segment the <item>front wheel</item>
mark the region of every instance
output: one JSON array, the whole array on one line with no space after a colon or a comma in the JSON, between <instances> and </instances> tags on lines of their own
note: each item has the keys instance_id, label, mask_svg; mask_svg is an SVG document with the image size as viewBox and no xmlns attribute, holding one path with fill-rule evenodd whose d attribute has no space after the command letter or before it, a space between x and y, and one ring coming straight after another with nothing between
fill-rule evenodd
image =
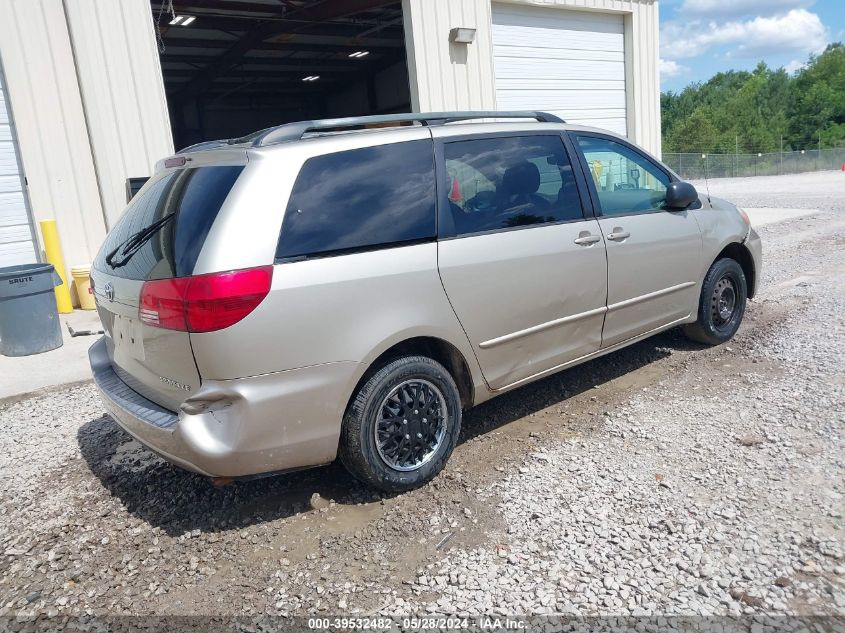
<instances>
[{"instance_id":1,"label":"front wheel","mask_svg":"<svg viewBox=\"0 0 845 633\"><path fill-rule=\"evenodd\" d=\"M349 472L364 483L389 492L410 490L427 482L440 472L454 449L460 432L461 416L460 394L452 377L444 367L432 359L421 356L410 356L395 359L373 374L359 390L344 416L339 449L340 459Z\"/></svg>"},{"instance_id":2,"label":"front wheel","mask_svg":"<svg viewBox=\"0 0 845 633\"><path fill-rule=\"evenodd\" d=\"M718 345L731 339L739 328L744 314L747 297L747 282L741 266L734 259L722 258L713 264L705 277L702 288L698 312L698 320L694 323L683 327L687 337L695 341L709 345Z\"/></svg>"}]
</instances>

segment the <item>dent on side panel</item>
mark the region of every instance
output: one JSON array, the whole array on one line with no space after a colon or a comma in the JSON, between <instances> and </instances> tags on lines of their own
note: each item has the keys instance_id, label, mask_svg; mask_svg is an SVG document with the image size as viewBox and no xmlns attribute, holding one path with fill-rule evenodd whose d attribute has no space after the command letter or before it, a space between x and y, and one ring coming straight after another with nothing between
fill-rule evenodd
<instances>
[{"instance_id":1,"label":"dent on side panel","mask_svg":"<svg viewBox=\"0 0 845 633\"><path fill-rule=\"evenodd\" d=\"M487 381L492 388L498 389L562 363L595 351L600 347L606 297L606 259L603 244L586 247L575 245L574 240L584 232L599 233L597 222L590 220L464 237L440 242L439 267L445 290L468 336Z\"/></svg>"}]
</instances>

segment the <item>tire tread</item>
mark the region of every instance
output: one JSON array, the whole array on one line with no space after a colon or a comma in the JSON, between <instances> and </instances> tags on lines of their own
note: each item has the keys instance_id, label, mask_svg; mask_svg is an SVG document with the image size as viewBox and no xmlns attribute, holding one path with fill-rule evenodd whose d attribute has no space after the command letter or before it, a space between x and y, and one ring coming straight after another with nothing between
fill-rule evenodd
<instances>
[{"instance_id":1,"label":"tire tread","mask_svg":"<svg viewBox=\"0 0 845 633\"><path fill-rule=\"evenodd\" d=\"M440 472L454 449L460 430L461 416L459 391L449 371L439 363L426 356L407 356L394 359L373 373L360 388L345 412L342 424L338 454L343 465L355 478L368 486L390 492L410 490L426 483ZM387 475L380 477L367 458L368 452L362 444L364 435L365 415L375 393L392 377L399 378L406 372L413 372L416 367L416 372L433 372L444 385L444 396L449 404L458 405L450 413L447 450L438 455L421 470L408 472L393 471L382 465Z\"/></svg>"},{"instance_id":2,"label":"tire tread","mask_svg":"<svg viewBox=\"0 0 845 633\"><path fill-rule=\"evenodd\" d=\"M737 261L729 257L723 257L716 260L711 266L706 275L702 284L696 322L684 325L683 330L686 337L696 342L711 346L719 345L731 339L735 332L726 337L717 335L707 327L709 307L708 302L712 286L724 274L726 267L735 269L741 284L740 290L743 315L740 316L740 324L744 313L744 305L747 298L747 282L741 266Z\"/></svg>"}]
</instances>

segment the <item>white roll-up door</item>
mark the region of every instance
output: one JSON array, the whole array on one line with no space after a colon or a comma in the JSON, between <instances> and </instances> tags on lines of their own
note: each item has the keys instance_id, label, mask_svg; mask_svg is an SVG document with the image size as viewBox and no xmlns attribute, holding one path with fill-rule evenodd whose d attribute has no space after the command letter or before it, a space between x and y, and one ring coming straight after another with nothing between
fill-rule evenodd
<instances>
[{"instance_id":1,"label":"white roll-up door","mask_svg":"<svg viewBox=\"0 0 845 633\"><path fill-rule=\"evenodd\" d=\"M497 108L501 110L538 110L552 112L569 122L600 127L625 135L627 131L623 19L621 15L566 9L499 4L493 3L492 28Z\"/></svg>"},{"instance_id":2,"label":"white roll-up door","mask_svg":"<svg viewBox=\"0 0 845 633\"><path fill-rule=\"evenodd\" d=\"M32 227L24 193L24 182L17 144L11 119L9 100L7 96L5 80L0 66L0 267L36 262L37 258L32 232Z\"/></svg>"}]
</instances>

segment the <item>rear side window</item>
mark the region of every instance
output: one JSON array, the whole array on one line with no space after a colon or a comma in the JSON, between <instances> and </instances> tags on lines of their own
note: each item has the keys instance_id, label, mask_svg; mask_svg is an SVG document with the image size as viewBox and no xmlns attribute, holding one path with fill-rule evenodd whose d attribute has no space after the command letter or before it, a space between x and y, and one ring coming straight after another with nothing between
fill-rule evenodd
<instances>
[{"instance_id":1,"label":"rear side window","mask_svg":"<svg viewBox=\"0 0 845 633\"><path fill-rule=\"evenodd\" d=\"M152 178L132 200L119 220L109 233L95 261L96 268L119 277L141 280L188 276L192 274L199 254L212 225L237 179L243 170L243 166L205 166L167 172ZM125 245L142 231L158 223L162 227L155 231L136 249L131 249L129 257L118 257L112 260L121 262L114 267L106 262L106 256Z\"/></svg>"},{"instance_id":2,"label":"rear side window","mask_svg":"<svg viewBox=\"0 0 845 633\"><path fill-rule=\"evenodd\" d=\"M449 205L458 235L517 227L583 219L582 207L571 164L560 136L541 135L518 137L497 137L445 143L445 160L448 177Z\"/></svg>"},{"instance_id":3,"label":"rear side window","mask_svg":"<svg viewBox=\"0 0 845 633\"><path fill-rule=\"evenodd\" d=\"M436 234L434 161L432 141L420 140L345 151L312 158L306 162L297 178L286 209L277 252L277 259L316 256L432 240Z\"/></svg>"}]
</instances>

